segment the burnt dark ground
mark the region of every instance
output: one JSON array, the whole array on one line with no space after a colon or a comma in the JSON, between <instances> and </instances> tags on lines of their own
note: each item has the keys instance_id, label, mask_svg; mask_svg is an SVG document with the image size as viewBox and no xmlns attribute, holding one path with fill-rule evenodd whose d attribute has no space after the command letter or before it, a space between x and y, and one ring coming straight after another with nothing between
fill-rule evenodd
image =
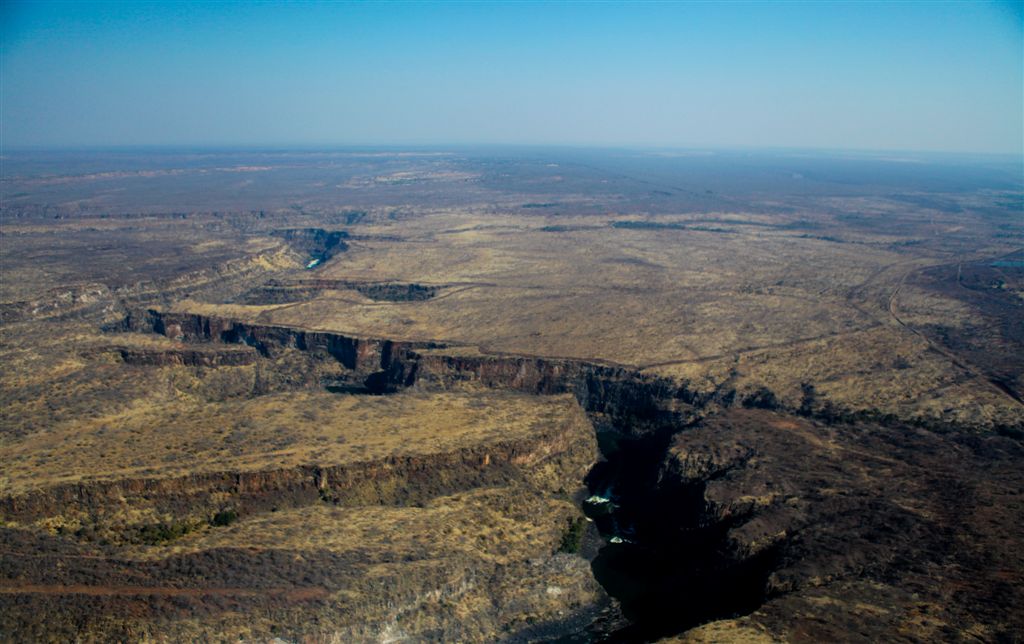
<instances>
[{"instance_id":1,"label":"burnt dark ground","mask_svg":"<svg viewBox=\"0 0 1024 644\"><path fill-rule=\"evenodd\" d=\"M1024 400L1024 300L1013 293L1024 285L1024 251L1017 251L998 258L979 261L966 261L934 268L916 274L913 283L935 292L962 302L971 309L973 315L970 323L964 326L940 325L926 327L921 330L932 340L983 369L992 383L1019 401Z\"/></svg>"}]
</instances>

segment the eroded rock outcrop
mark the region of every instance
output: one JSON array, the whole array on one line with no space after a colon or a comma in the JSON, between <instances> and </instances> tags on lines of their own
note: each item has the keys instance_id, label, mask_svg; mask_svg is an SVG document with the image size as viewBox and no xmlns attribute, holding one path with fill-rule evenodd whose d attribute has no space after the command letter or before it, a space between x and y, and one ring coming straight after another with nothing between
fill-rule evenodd
<instances>
[{"instance_id":1,"label":"eroded rock outcrop","mask_svg":"<svg viewBox=\"0 0 1024 644\"><path fill-rule=\"evenodd\" d=\"M348 250L348 245L344 240L349 239L348 231L338 230L330 231L318 228L297 228L276 230L272 234L282 238L293 248L316 260L317 264L325 262L336 254Z\"/></svg>"},{"instance_id":2,"label":"eroded rock outcrop","mask_svg":"<svg viewBox=\"0 0 1024 644\"><path fill-rule=\"evenodd\" d=\"M618 425L631 431L643 431L653 423L676 420L722 397L718 392L696 392L670 379L652 376L624 366L606 365L580 360L502 355L461 355L457 349L438 342L412 342L350 336L338 333L269 325L251 324L205 315L150 310L132 311L116 328L129 331L159 333L173 339L191 342L241 343L254 347L262 356L272 356L286 349L295 349L316 355L333 357L347 369L373 376L374 382L383 387L408 387L419 381L426 386L443 387L469 382L491 388L535 394L573 393L587 411L622 418Z\"/></svg>"},{"instance_id":3,"label":"eroded rock outcrop","mask_svg":"<svg viewBox=\"0 0 1024 644\"><path fill-rule=\"evenodd\" d=\"M115 354L126 364L156 366L178 365L196 367L241 366L254 364L259 357L256 351L249 349L226 348L217 350L207 350L187 348L150 349L127 347L114 347L103 352Z\"/></svg>"},{"instance_id":4,"label":"eroded rock outcrop","mask_svg":"<svg viewBox=\"0 0 1024 644\"><path fill-rule=\"evenodd\" d=\"M303 279L284 282L272 280L261 286L248 290L236 299L247 304L277 304L295 302L311 299L325 291L355 291L374 301L387 302L416 302L428 300L436 296L443 286L427 285L415 283L375 282L363 282L333 279Z\"/></svg>"},{"instance_id":5,"label":"eroded rock outcrop","mask_svg":"<svg viewBox=\"0 0 1024 644\"><path fill-rule=\"evenodd\" d=\"M467 385L535 394L572 394L612 446L587 479L592 493L606 500L607 512L594 520L611 540L592 564L596 578L621 604L629 623L597 621L586 631L596 638L647 639L689 631L694 639L733 633L792 640L844 639L854 632L867 640L920 632L938 638L965 637L969 630L995 640L1022 629L1010 606L1021 601L1024 561L998 534L1008 528L1021 532L1020 444L1010 439L949 430L945 434L893 418L877 418L870 413L823 416L812 409L781 410L768 389L741 396L730 388L698 393L679 383L621 366L565 359L483 354L433 343L396 342L317 331L248 324L196 315L150 311L128 316L124 329L153 331L188 342L246 344L266 358L291 349L336 362L384 391L412 387L438 391ZM973 476L971 468L999 468L998 475ZM969 542L996 554L960 547Z\"/></svg>"},{"instance_id":6,"label":"eroded rock outcrop","mask_svg":"<svg viewBox=\"0 0 1024 644\"><path fill-rule=\"evenodd\" d=\"M312 464L295 468L207 473L183 477L92 480L54 486L18 495L0 497L0 514L8 521L27 522L71 512L99 516L118 513L125 506L146 505L159 515L169 514L180 518L208 516L227 505L244 514L283 507L295 507L325 501L341 505L394 504L401 505L422 503L434 497L480 487L524 483L550 491L571 489L597 457L589 424L581 417L566 425L556 425L536 434L433 454L399 455L368 461L339 464ZM547 471L542 464L554 458L557 472Z\"/></svg>"},{"instance_id":7,"label":"eroded rock outcrop","mask_svg":"<svg viewBox=\"0 0 1024 644\"><path fill-rule=\"evenodd\" d=\"M364 445L348 445L345 459L282 469L264 466L183 476L89 479L0 496L0 571L0 626L26 639L72 637L85 632L100 640L123 638L205 639L227 637L364 641L397 637L483 641L519 636L532 638L587 624L607 600L582 557L559 550L566 527L580 520L570 498L597 457L593 428L570 396L541 399L538 419L512 426L485 427L458 447L430 449L431 444L398 439L392 455L360 459ZM495 394L497 398L515 400L501 409L531 410L533 397ZM373 409L402 411L401 396L377 398ZM338 437L375 444L374 434L348 434L339 427ZM418 414L408 422L429 422Z\"/></svg>"},{"instance_id":8,"label":"eroded rock outcrop","mask_svg":"<svg viewBox=\"0 0 1024 644\"><path fill-rule=\"evenodd\" d=\"M691 641L714 641L717 633L745 632L783 641L957 640L978 637L989 641L1012 640L1024 627L1017 607L1024 599L1024 560L1011 543L1022 530L1024 476L1018 465L1023 454L1019 443L999 436L943 435L910 426L884 426L868 423L830 425L784 414L752 410L732 410L679 435L673 440L666 465L666 481L698 488L706 521L726 527L722 547L733 562L749 562L773 552L774 561L762 587L765 603L749 616L693 632Z\"/></svg>"}]
</instances>

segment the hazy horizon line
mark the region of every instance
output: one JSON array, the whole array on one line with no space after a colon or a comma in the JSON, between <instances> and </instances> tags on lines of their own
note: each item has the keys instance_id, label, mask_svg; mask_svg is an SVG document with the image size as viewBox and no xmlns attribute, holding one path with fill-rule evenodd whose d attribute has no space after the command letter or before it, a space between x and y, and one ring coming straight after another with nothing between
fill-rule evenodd
<instances>
[{"instance_id":1,"label":"hazy horizon line","mask_svg":"<svg viewBox=\"0 0 1024 644\"><path fill-rule=\"evenodd\" d=\"M268 143L172 143L37 145L0 145L0 159L9 154L36 153L140 152L226 152L237 151L260 152L301 152L394 151L408 150L416 152L503 149L525 151L529 150L600 151L707 154L722 153L748 153L865 155L874 157L907 154L931 157L965 157L1024 160L1024 152L939 149L759 145L705 145L670 144L540 143L479 142L335 143Z\"/></svg>"}]
</instances>

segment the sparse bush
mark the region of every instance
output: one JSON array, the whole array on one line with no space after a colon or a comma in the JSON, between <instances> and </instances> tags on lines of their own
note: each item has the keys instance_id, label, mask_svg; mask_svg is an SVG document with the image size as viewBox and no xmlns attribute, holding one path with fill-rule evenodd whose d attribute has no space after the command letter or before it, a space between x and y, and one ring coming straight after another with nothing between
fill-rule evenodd
<instances>
[{"instance_id":1,"label":"sparse bush","mask_svg":"<svg viewBox=\"0 0 1024 644\"><path fill-rule=\"evenodd\" d=\"M761 387L742 399L742 406L746 408L766 409L770 410L774 409L778 409L780 405L774 393L766 387Z\"/></svg>"},{"instance_id":2,"label":"sparse bush","mask_svg":"<svg viewBox=\"0 0 1024 644\"><path fill-rule=\"evenodd\" d=\"M805 382L801 384L802 397L800 407L797 413L803 416L811 416L814 412L816 397L816 391L814 385Z\"/></svg>"},{"instance_id":3,"label":"sparse bush","mask_svg":"<svg viewBox=\"0 0 1024 644\"><path fill-rule=\"evenodd\" d=\"M210 525L216 527L223 527L228 526L237 521L238 515L236 511L231 509L228 509L217 512L210 521Z\"/></svg>"},{"instance_id":4,"label":"sparse bush","mask_svg":"<svg viewBox=\"0 0 1024 644\"><path fill-rule=\"evenodd\" d=\"M905 357L901 356L897 356L894 360L892 366L893 369L900 370L908 369L912 366L910 362Z\"/></svg>"},{"instance_id":5,"label":"sparse bush","mask_svg":"<svg viewBox=\"0 0 1024 644\"><path fill-rule=\"evenodd\" d=\"M195 526L183 521L176 521L169 523L150 524L142 526L139 530L139 540L143 543L151 545L157 545L173 541L192 531Z\"/></svg>"},{"instance_id":6,"label":"sparse bush","mask_svg":"<svg viewBox=\"0 0 1024 644\"><path fill-rule=\"evenodd\" d=\"M558 552L574 554L579 552L581 547L586 525L586 520L582 517L576 517L568 520L567 526L561 537Z\"/></svg>"},{"instance_id":7,"label":"sparse bush","mask_svg":"<svg viewBox=\"0 0 1024 644\"><path fill-rule=\"evenodd\" d=\"M1024 441L1024 428L1011 426L1004 424L998 424L993 428L996 434L1020 441Z\"/></svg>"}]
</instances>

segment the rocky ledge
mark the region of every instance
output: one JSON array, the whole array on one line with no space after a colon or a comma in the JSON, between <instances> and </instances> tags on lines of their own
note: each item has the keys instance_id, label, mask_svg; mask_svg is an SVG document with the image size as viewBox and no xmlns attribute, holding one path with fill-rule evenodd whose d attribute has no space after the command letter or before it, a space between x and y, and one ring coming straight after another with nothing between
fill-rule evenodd
<instances>
[{"instance_id":1,"label":"rocky ledge","mask_svg":"<svg viewBox=\"0 0 1024 644\"><path fill-rule=\"evenodd\" d=\"M772 563L763 585L763 604L744 617L715 622L686 633L686 641L763 640L802 642L839 641L1014 641L1024 629L1024 558L1015 544L1024 532L1024 450L1017 441L994 435L940 434L911 426L887 427L867 423L827 425L800 417L756 410L733 410L675 436L665 463L660 489L698 493L705 524L725 527L723 549L734 562L751 562L770 555ZM677 538L691 526L676 524Z\"/></svg>"},{"instance_id":2,"label":"rocky ledge","mask_svg":"<svg viewBox=\"0 0 1024 644\"><path fill-rule=\"evenodd\" d=\"M597 454L593 428L573 398L480 392L461 394L415 392L386 397L316 394L334 402L362 418L326 417L311 425L290 450L262 453L260 440L247 441L236 470L211 468L202 452L162 475L144 477L119 475L116 463L83 458L75 483L14 482L19 492L0 495L0 631L21 641L84 639L267 640L365 641L397 638L490 641L503 638L533 638L585 625L609 601L578 553L585 523L572 499ZM151 427L151 440L124 457L158 462L173 441L164 440L167 428ZM310 452L308 464L274 467L283 455L328 439L338 447ZM112 454L123 438L112 429L108 443L95 448ZM203 430L197 425L179 438L186 441ZM139 440L137 430L130 426L120 431ZM289 396L281 395L274 404L288 405Z\"/></svg>"}]
</instances>

